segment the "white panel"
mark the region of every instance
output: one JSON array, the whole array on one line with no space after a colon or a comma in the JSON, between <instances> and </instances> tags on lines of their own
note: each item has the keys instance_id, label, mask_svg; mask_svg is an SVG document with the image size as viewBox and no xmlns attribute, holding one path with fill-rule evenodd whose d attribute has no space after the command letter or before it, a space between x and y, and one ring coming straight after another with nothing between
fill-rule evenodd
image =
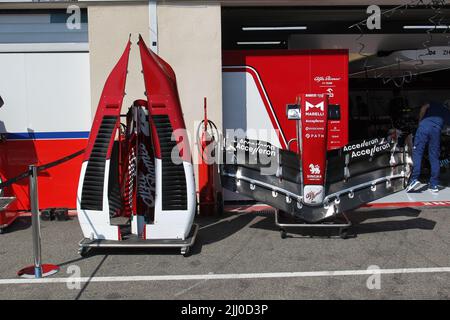
<instances>
[{"instance_id":1,"label":"white panel","mask_svg":"<svg viewBox=\"0 0 450 320\"><path fill-rule=\"evenodd\" d=\"M193 171L193 167L191 163L183 162L184 169L186 174L187 198L187 210L170 210L162 211L162 163L160 159L155 158L156 185L155 196L156 194L155 205L155 219L154 224L150 224L146 225L146 239L180 239L185 240L191 229L195 214L196 202L195 185Z\"/></svg>"},{"instance_id":2,"label":"white panel","mask_svg":"<svg viewBox=\"0 0 450 320\"><path fill-rule=\"evenodd\" d=\"M108 197L103 196L103 211L89 210L85 210L81 209L81 202L82 190L88 161L84 161L82 165L81 170L77 193L77 206L78 218L84 237L90 239L96 239L119 240L119 231L118 226L113 226L110 222ZM108 189L108 182L109 176L108 174L110 166L110 160L107 160L105 164L105 171L103 189L103 195L107 195Z\"/></svg>"},{"instance_id":3,"label":"white panel","mask_svg":"<svg viewBox=\"0 0 450 320\"><path fill-rule=\"evenodd\" d=\"M25 59L27 74L27 106L29 117L29 127L40 132L69 131L90 131L91 121L90 94L89 57L89 53L37 53L33 54L26 54Z\"/></svg>"},{"instance_id":4,"label":"white panel","mask_svg":"<svg viewBox=\"0 0 450 320\"><path fill-rule=\"evenodd\" d=\"M89 131L91 123L89 68L89 58L88 53L16 53L12 54L0 54L0 92L5 104L0 110L0 118L3 123L0 131L13 133L35 131L33 132Z\"/></svg>"},{"instance_id":5,"label":"white panel","mask_svg":"<svg viewBox=\"0 0 450 320\"><path fill-rule=\"evenodd\" d=\"M26 82L25 59L24 54L0 54L0 95L5 103L0 110L0 132L27 132L28 125L26 100Z\"/></svg>"},{"instance_id":6,"label":"white panel","mask_svg":"<svg viewBox=\"0 0 450 320\"><path fill-rule=\"evenodd\" d=\"M157 4L156 0L149 0L149 24L150 44L150 49L157 54L158 52L158 31L157 26L158 28L157 17Z\"/></svg>"},{"instance_id":7,"label":"white panel","mask_svg":"<svg viewBox=\"0 0 450 320\"><path fill-rule=\"evenodd\" d=\"M281 145L277 135L268 133L266 136L261 135L261 132L253 131L247 129L264 129L269 131L274 129L261 96L258 90L254 79L250 73L246 72L228 72L224 71L222 74L223 96L223 121L224 135L227 129L235 129L240 128L247 131L247 136L252 139L260 139L270 142L279 148ZM225 201L250 200L252 199L235 193L228 190L224 189L223 196Z\"/></svg>"},{"instance_id":8,"label":"white panel","mask_svg":"<svg viewBox=\"0 0 450 320\"><path fill-rule=\"evenodd\" d=\"M259 139L267 141L278 147L281 147L280 141L274 133L274 129L261 96L254 80L251 74L246 72L223 72L222 76L223 86L223 124L224 130L229 129L242 129L247 133L247 137L251 139Z\"/></svg>"},{"instance_id":9,"label":"white panel","mask_svg":"<svg viewBox=\"0 0 450 320\"><path fill-rule=\"evenodd\" d=\"M70 43L45 43L41 42L39 43L0 43L0 53L16 53L39 52L89 52L89 44L80 42Z\"/></svg>"}]
</instances>

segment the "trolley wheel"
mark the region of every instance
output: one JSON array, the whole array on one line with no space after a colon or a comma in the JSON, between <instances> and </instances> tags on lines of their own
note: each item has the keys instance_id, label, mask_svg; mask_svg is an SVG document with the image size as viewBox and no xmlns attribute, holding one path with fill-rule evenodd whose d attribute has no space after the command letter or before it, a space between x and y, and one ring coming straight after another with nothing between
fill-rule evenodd
<instances>
[{"instance_id":1,"label":"trolley wheel","mask_svg":"<svg viewBox=\"0 0 450 320\"><path fill-rule=\"evenodd\" d=\"M182 247L180 250L181 254L185 257L187 257L188 256L190 251L190 247L186 246L187 247Z\"/></svg>"},{"instance_id":2,"label":"trolley wheel","mask_svg":"<svg viewBox=\"0 0 450 320\"><path fill-rule=\"evenodd\" d=\"M88 247L79 247L78 252L78 254L82 257L86 257L88 255L89 249Z\"/></svg>"},{"instance_id":3,"label":"trolley wheel","mask_svg":"<svg viewBox=\"0 0 450 320\"><path fill-rule=\"evenodd\" d=\"M348 239L348 228L341 228L339 231L339 235L341 239Z\"/></svg>"},{"instance_id":4,"label":"trolley wheel","mask_svg":"<svg viewBox=\"0 0 450 320\"><path fill-rule=\"evenodd\" d=\"M280 229L280 235L282 239L286 239L287 238L287 234L285 230L284 229Z\"/></svg>"}]
</instances>

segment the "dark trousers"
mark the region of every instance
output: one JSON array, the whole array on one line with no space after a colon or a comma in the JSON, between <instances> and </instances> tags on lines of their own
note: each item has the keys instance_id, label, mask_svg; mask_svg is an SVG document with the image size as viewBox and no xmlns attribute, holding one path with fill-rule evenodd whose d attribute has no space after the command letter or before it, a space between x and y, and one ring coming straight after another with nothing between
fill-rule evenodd
<instances>
[{"instance_id":1,"label":"dark trousers","mask_svg":"<svg viewBox=\"0 0 450 320\"><path fill-rule=\"evenodd\" d=\"M418 179L420 175L422 158L426 147L428 144L428 153L431 169L430 186L437 186L439 182L440 166L439 160L440 152L440 144L441 130L439 127L431 125L427 123L420 123L414 138L413 157L413 171L411 177L411 181Z\"/></svg>"}]
</instances>

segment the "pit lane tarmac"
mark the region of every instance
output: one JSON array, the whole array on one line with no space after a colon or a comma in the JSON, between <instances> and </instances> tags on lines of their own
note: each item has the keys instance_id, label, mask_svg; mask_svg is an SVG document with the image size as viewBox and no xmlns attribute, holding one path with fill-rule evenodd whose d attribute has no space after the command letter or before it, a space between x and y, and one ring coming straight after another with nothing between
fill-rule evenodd
<instances>
[{"instance_id":1,"label":"pit lane tarmac","mask_svg":"<svg viewBox=\"0 0 450 320\"><path fill-rule=\"evenodd\" d=\"M161 249L155 250L96 250L83 259L77 253L77 244L82 236L76 217L67 222L49 221L41 222L43 263L56 263L62 268L59 273L49 278L33 280L17 279L16 272L21 268L32 263L31 231L29 217L19 219L6 234L0 236L0 299L409 299L448 299L450 295L450 234L450 209L435 207L409 208L364 208L348 214L354 224L352 231L355 236L345 240L318 234L311 238L306 230L294 230L287 239L282 239L274 223L273 212L264 206L234 208L220 217L196 218L201 227L197 241L188 257L181 256L178 250Z\"/></svg>"}]
</instances>

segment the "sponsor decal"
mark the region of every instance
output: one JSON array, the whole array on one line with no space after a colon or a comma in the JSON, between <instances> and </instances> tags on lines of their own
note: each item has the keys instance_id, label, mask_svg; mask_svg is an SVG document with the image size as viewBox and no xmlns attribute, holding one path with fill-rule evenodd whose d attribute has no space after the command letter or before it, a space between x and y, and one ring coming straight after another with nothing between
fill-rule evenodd
<instances>
[{"instance_id":1,"label":"sponsor decal","mask_svg":"<svg viewBox=\"0 0 450 320\"><path fill-rule=\"evenodd\" d=\"M309 204L318 204L322 203L323 199L323 190L324 192L323 186L311 185L304 187L304 203Z\"/></svg>"},{"instance_id":2,"label":"sponsor decal","mask_svg":"<svg viewBox=\"0 0 450 320\"><path fill-rule=\"evenodd\" d=\"M309 202L313 202L316 197L322 193L322 190L321 190L317 192L311 191L306 194L305 197Z\"/></svg>"},{"instance_id":3,"label":"sponsor decal","mask_svg":"<svg viewBox=\"0 0 450 320\"><path fill-rule=\"evenodd\" d=\"M305 104L306 112L310 110L311 109L318 109L323 112L324 110L324 103L323 101L319 102L321 103L313 104L309 102L307 100Z\"/></svg>"},{"instance_id":4,"label":"sponsor decal","mask_svg":"<svg viewBox=\"0 0 450 320\"><path fill-rule=\"evenodd\" d=\"M305 185L322 185L324 182L324 175L326 163L327 133L327 96L324 94L305 94L302 98L303 103L301 111L302 111L302 139L303 157L302 161L303 177Z\"/></svg>"},{"instance_id":5,"label":"sponsor decal","mask_svg":"<svg viewBox=\"0 0 450 320\"><path fill-rule=\"evenodd\" d=\"M306 116L315 117L323 117L324 115L324 103L323 101L317 104L311 104L310 102L306 101L305 106L305 114ZM309 121L324 122L323 120L321 121L319 120L321 119L315 119L313 120L306 120L307 122ZM312 112L311 109L314 109Z\"/></svg>"},{"instance_id":6,"label":"sponsor decal","mask_svg":"<svg viewBox=\"0 0 450 320\"><path fill-rule=\"evenodd\" d=\"M319 175L321 174L321 170L319 165L317 164L313 165L315 164L311 164L309 165L310 173L313 174L319 174Z\"/></svg>"},{"instance_id":7,"label":"sponsor decal","mask_svg":"<svg viewBox=\"0 0 450 320\"><path fill-rule=\"evenodd\" d=\"M149 207L155 207L155 192L156 188L155 173L155 169L153 159L148 152L147 148L144 144L140 143L139 146L139 159L142 163L145 170L141 170L139 174L138 183L138 197Z\"/></svg>"},{"instance_id":8,"label":"sponsor decal","mask_svg":"<svg viewBox=\"0 0 450 320\"><path fill-rule=\"evenodd\" d=\"M369 141L364 140L361 142L348 145L343 148L343 151L349 154L351 159L355 159L363 157L373 157L379 154L392 149L394 145L392 142L388 142L384 139L375 138Z\"/></svg>"},{"instance_id":9,"label":"sponsor decal","mask_svg":"<svg viewBox=\"0 0 450 320\"><path fill-rule=\"evenodd\" d=\"M275 156L276 154L275 149L276 147L267 142L256 140L250 140L241 138L238 142L237 141L236 148L237 150L241 150L249 153L253 155L262 154L264 154L268 156Z\"/></svg>"},{"instance_id":10,"label":"sponsor decal","mask_svg":"<svg viewBox=\"0 0 450 320\"><path fill-rule=\"evenodd\" d=\"M260 166L260 173L263 175L272 175L276 173L278 161L277 162L279 149L275 146L267 142L258 140L251 140L244 138L238 138L237 140L227 139L226 144L227 155L225 161L227 163L231 163L247 165L255 165Z\"/></svg>"},{"instance_id":11,"label":"sponsor decal","mask_svg":"<svg viewBox=\"0 0 450 320\"><path fill-rule=\"evenodd\" d=\"M357 149L369 147L377 144L381 142L384 142L382 138L380 142L380 138L376 138L369 141L364 140L361 142L349 144L345 146L344 145L343 151L346 152Z\"/></svg>"},{"instance_id":12,"label":"sponsor decal","mask_svg":"<svg viewBox=\"0 0 450 320\"><path fill-rule=\"evenodd\" d=\"M306 126L305 131L323 131L326 130L322 127L307 127ZM306 124L306 119L305 122ZM323 120L322 122L324 122Z\"/></svg>"},{"instance_id":13,"label":"sponsor decal","mask_svg":"<svg viewBox=\"0 0 450 320\"><path fill-rule=\"evenodd\" d=\"M135 206L135 214L144 215L151 213L155 206L156 176L154 158L150 137L150 126L148 120L148 116L144 108L140 107L135 111L137 112L133 130L136 128L136 136L133 140L136 144L131 151L129 173L131 183L136 186L135 193L136 203L129 203L133 206ZM134 191L130 188L128 192L130 195L130 201L134 201L132 199Z\"/></svg>"},{"instance_id":14,"label":"sponsor decal","mask_svg":"<svg viewBox=\"0 0 450 320\"><path fill-rule=\"evenodd\" d=\"M312 133L314 134L307 133L306 135L305 133L305 138L308 139L319 138L323 138L326 136L323 134L318 134Z\"/></svg>"},{"instance_id":15,"label":"sponsor decal","mask_svg":"<svg viewBox=\"0 0 450 320\"><path fill-rule=\"evenodd\" d=\"M329 81L337 81L341 80L341 77L334 77L329 75L327 76L318 76L314 77L314 81L318 83L320 82Z\"/></svg>"},{"instance_id":16,"label":"sponsor decal","mask_svg":"<svg viewBox=\"0 0 450 320\"><path fill-rule=\"evenodd\" d=\"M334 97L334 93L332 88L329 88L326 90L330 98L333 98Z\"/></svg>"}]
</instances>

